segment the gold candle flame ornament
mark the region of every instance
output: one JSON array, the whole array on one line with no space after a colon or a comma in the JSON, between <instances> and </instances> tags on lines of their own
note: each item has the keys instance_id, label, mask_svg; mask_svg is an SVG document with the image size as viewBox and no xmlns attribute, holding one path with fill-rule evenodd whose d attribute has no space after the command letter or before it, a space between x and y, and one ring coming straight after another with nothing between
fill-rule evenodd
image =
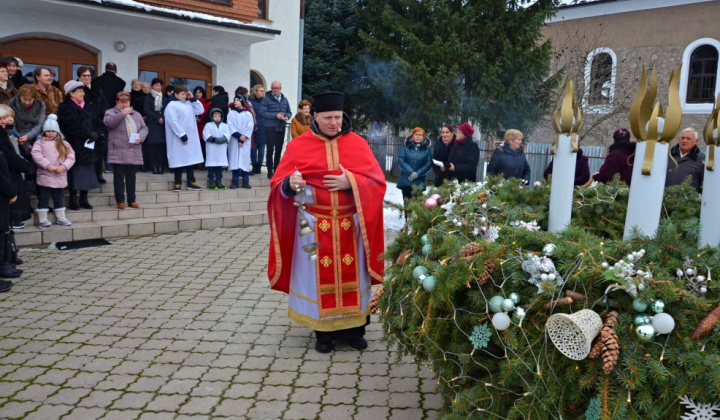
<instances>
[{"instance_id":1,"label":"gold candle flame ornament","mask_svg":"<svg viewBox=\"0 0 720 420\"><path fill-rule=\"evenodd\" d=\"M558 145L560 134L571 136L571 142L573 149L573 154L579 151L578 139L578 135L583 123L583 113L579 106L576 104L574 96L574 86L572 80L568 79L565 88L565 94L560 109L554 109L552 117L552 125L556 133L555 141L551 149L551 153L554 153L555 149Z\"/></svg>"},{"instance_id":2,"label":"gold candle flame ornament","mask_svg":"<svg viewBox=\"0 0 720 420\"><path fill-rule=\"evenodd\" d=\"M664 114L662 105L655 101L657 94L657 71L653 66L649 88L647 82L647 74L645 65L643 65L640 85L636 96L630 108L629 116L631 129L638 142L646 141L647 143L642 165L642 175L650 175L655 147L658 142L666 144L674 138L679 130L682 118L681 103L679 93L679 82L682 66L672 70L669 83L667 112ZM664 118L664 127L660 128L660 118Z\"/></svg>"},{"instance_id":3,"label":"gold candle flame ornament","mask_svg":"<svg viewBox=\"0 0 720 420\"><path fill-rule=\"evenodd\" d=\"M714 171L714 152L715 146L720 145L720 136L715 132L720 130L720 94L718 94L713 110L704 128L704 137L706 142L709 147L709 152L706 164L707 171Z\"/></svg>"}]
</instances>

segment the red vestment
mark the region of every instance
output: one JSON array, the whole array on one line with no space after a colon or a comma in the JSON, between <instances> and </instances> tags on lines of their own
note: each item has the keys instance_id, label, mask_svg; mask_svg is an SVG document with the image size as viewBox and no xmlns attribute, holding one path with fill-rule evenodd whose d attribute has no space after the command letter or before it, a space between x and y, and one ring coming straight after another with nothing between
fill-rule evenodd
<instances>
[{"instance_id":1,"label":"red vestment","mask_svg":"<svg viewBox=\"0 0 720 420\"><path fill-rule=\"evenodd\" d=\"M290 142L271 181L271 191L268 202L268 210L271 232L268 271L271 288L288 294L290 290L291 267L298 223L297 212L293 198L282 198L281 183L297 169L312 189L315 204L308 204L308 212L315 216L316 239L319 243L316 270L318 290L318 302L321 318L341 317L347 315L359 315L362 310L359 300L359 291L352 283L357 264L365 264L373 285L382 282L384 273L384 263L380 256L384 250L383 202L386 185L384 175L366 141L355 133L348 133L330 141L309 131ZM340 164L345 169L352 188L352 194L346 191L329 192L323 184L324 175L341 175ZM356 261L357 254L353 213L357 213L361 236L366 255L366 261Z\"/></svg>"}]
</instances>

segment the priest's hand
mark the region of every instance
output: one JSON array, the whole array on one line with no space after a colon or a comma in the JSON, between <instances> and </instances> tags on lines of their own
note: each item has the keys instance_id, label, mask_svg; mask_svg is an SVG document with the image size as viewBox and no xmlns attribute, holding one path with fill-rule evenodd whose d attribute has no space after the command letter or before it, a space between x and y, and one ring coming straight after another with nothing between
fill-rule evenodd
<instances>
[{"instance_id":1,"label":"priest's hand","mask_svg":"<svg viewBox=\"0 0 720 420\"><path fill-rule=\"evenodd\" d=\"M302 175L301 173L297 171L291 175L289 179L289 183L290 187L293 191L300 191L304 190L306 186L306 182L303 180Z\"/></svg>"},{"instance_id":2,"label":"priest's hand","mask_svg":"<svg viewBox=\"0 0 720 420\"><path fill-rule=\"evenodd\" d=\"M352 187L351 186L345 169L342 165L340 165L341 175L325 175L323 183L326 187L328 187L330 192L346 190Z\"/></svg>"},{"instance_id":3,"label":"priest's hand","mask_svg":"<svg viewBox=\"0 0 720 420\"><path fill-rule=\"evenodd\" d=\"M450 166L449 171L455 171L454 163L453 165L451 162Z\"/></svg>"}]
</instances>

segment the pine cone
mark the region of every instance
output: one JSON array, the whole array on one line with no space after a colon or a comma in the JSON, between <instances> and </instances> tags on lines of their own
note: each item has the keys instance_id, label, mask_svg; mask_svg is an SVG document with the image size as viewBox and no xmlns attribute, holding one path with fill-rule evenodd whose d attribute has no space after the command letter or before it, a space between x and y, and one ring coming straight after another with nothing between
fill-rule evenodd
<instances>
[{"instance_id":1,"label":"pine cone","mask_svg":"<svg viewBox=\"0 0 720 420\"><path fill-rule=\"evenodd\" d=\"M496 260L488 260L484 262L485 267L485 271L482 275L478 276L475 280L481 285L486 284L491 278L492 273L496 270Z\"/></svg>"},{"instance_id":2,"label":"pine cone","mask_svg":"<svg viewBox=\"0 0 720 420\"><path fill-rule=\"evenodd\" d=\"M482 192L478 194L477 198L479 203L482 204L486 203L487 199L487 194L486 192Z\"/></svg>"},{"instance_id":3,"label":"pine cone","mask_svg":"<svg viewBox=\"0 0 720 420\"><path fill-rule=\"evenodd\" d=\"M715 325L720 319L720 306L718 306L709 313L698 325L691 335L691 339L700 339L712 330Z\"/></svg>"},{"instance_id":4,"label":"pine cone","mask_svg":"<svg viewBox=\"0 0 720 420\"><path fill-rule=\"evenodd\" d=\"M601 355L602 349L602 333L600 333L600 335L596 341L590 352L588 357L591 359L595 359Z\"/></svg>"},{"instance_id":5,"label":"pine cone","mask_svg":"<svg viewBox=\"0 0 720 420\"><path fill-rule=\"evenodd\" d=\"M404 263L412 252L413 251L409 249L404 251L397 257L395 264L398 265L400 265Z\"/></svg>"},{"instance_id":6,"label":"pine cone","mask_svg":"<svg viewBox=\"0 0 720 420\"><path fill-rule=\"evenodd\" d=\"M619 353L620 353L618 337L615 331L611 326L601 332L602 348L603 370L606 374L610 374L614 369L619 359Z\"/></svg>"},{"instance_id":7,"label":"pine cone","mask_svg":"<svg viewBox=\"0 0 720 420\"><path fill-rule=\"evenodd\" d=\"M462 258L467 261L471 260L482 253L482 249L478 243L474 242L470 242L462 248L461 253Z\"/></svg>"},{"instance_id":8,"label":"pine cone","mask_svg":"<svg viewBox=\"0 0 720 420\"><path fill-rule=\"evenodd\" d=\"M372 314L377 314L378 310L378 303L380 298L383 294L385 290L383 285L379 285L375 290L369 301L369 312Z\"/></svg>"}]
</instances>

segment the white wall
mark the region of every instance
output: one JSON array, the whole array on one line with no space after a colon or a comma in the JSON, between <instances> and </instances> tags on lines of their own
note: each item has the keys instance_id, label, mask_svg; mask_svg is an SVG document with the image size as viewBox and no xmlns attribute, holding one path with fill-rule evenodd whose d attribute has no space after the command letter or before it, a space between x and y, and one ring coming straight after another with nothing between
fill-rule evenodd
<instances>
[{"instance_id":1,"label":"white wall","mask_svg":"<svg viewBox=\"0 0 720 420\"><path fill-rule=\"evenodd\" d=\"M261 74L266 83L266 88L269 93L271 81L277 80L281 82L283 87L283 94L288 98L293 114L297 112L298 96L299 34L300 23L300 0L269 0L269 21L263 20L258 20L253 23L265 25L269 28L281 30L281 35L276 36L274 40L256 43L251 46L251 69Z\"/></svg>"},{"instance_id":2,"label":"white wall","mask_svg":"<svg viewBox=\"0 0 720 420\"><path fill-rule=\"evenodd\" d=\"M99 73L104 72L104 63L114 61L118 66L118 75L128 82L138 74L138 57L156 53L171 53L187 55L201 60L213 66L214 85L222 85L231 93L238 85L249 86L251 43L274 38L274 34L220 27L216 26L104 8L91 7L69 3L50 3L40 0L24 0L0 16L1 40L32 36L39 36L65 39L85 46L98 52L100 64ZM288 54L282 50L275 62L282 68L297 67L297 47ZM116 40L122 40L127 46L124 52L117 52L114 47Z\"/></svg>"}]
</instances>

